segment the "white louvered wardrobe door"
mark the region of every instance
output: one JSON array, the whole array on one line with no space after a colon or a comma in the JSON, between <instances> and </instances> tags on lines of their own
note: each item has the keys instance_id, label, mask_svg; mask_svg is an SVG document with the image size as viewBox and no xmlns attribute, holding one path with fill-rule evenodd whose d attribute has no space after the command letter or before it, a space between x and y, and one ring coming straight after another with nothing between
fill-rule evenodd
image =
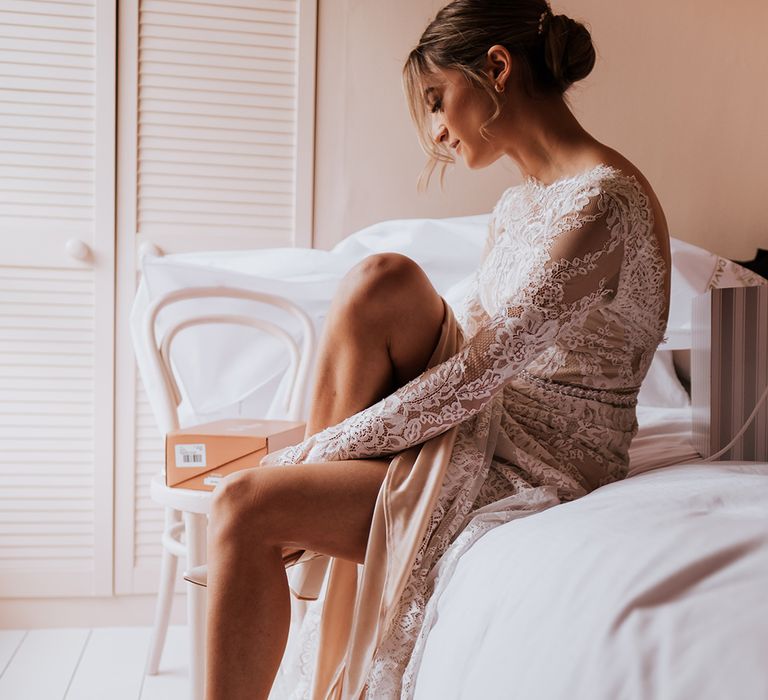
<instances>
[{"instance_id":1,"label":"white louvered wardrobe door","mask_svg":"<svg viewBox=\"0 0 768 700\"><path fill-rule=\"evenodd\" d=\"M317 0L125 0L120 5L118 104L120 119L118 139L118 291L117 312L116 593L147 593L157 590L163 512L149 497L149 479L163 468L162 442L135 365L128 320L139 277L139 260L142 255L312 245L316 17Z\"/></svg>"},{"instance_id":2,"label":"white louvered wardrobe door","mask_svg":"<svg viewBox=\"0 0 768 700\"><path fill-rule=\"evenodd\" d=\"M0 361L0 597L15 597L112 595L113 381L114 265L114 189L116 0L44 2L3 0L0 9Z\"/></svg>"},{"instance_id":3,"label":"white louvered wardrobe door","mask_svg":"<svg viewBox=\"0 0 768 700\"><path fill-rule=\"evenodd\" d=\"M210 249L211 244L220 249L310 245L311 186L311 150L296 138L311 140L313 131L296 122L299 114L306 120L311 104L298 105L299 0L205 0L141 0L137 5L137 88L135 228L139 244L147 240L167 253ZM314 32L314 23L303 17L307 30ZM304 15L312 3L303 0ZM297 160L299 150L310 156Z\"/></svg>"}]
</instances>

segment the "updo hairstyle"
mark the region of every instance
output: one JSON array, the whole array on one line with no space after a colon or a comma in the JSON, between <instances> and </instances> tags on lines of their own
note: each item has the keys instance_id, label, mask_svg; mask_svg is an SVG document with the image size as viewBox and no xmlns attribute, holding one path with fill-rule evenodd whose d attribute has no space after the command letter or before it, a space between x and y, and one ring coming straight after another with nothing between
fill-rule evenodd
<instances>
[{"instance_id":1,"label":"updo hairstyle","mask_svg":"<svg viewBox=\"0 0 768 700\"><path fill-rule=\"evenodd\" d=\"M443 162L440 178L441 187L446 166L456 161L447 145L434 143L431 132L431 115L423 93L431 75L438 69L453 69L462 73L469 84L486 92L495 106L495 112L480 126L480 133L486 138L487 128L501 113L501 99L484 70L487 51L495 44L503 45L517 61L521 69L523 86L529 96L563 95L570 86L590 74L595 62L595 51L588 28L565 15L553 15L545 0L455 0L439 11L407 58L403 71L403 82L410 113L416 126L420 143L429 160L418 180L419 191L425 175L427 184L438 162Z\"/></svg>"}]
</instances>

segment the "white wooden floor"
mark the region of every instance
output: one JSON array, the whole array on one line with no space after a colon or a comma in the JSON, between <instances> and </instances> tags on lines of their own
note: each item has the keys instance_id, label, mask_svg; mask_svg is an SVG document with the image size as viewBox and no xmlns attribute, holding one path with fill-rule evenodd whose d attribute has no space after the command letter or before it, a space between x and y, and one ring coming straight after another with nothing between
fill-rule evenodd
<instances>
[{"instance_id":1,"label":"white wooden floor","mask_svg":"<svg viewBox=\"0 0 768 700\"><path fill-rule=\"evenodd\" d=\"M19 630L0 630L0 700L188 700L187 627L170 625L158 675L145 677L144 670L151 632L151 627L74 628Z\"/></svg>"}]
</instances>

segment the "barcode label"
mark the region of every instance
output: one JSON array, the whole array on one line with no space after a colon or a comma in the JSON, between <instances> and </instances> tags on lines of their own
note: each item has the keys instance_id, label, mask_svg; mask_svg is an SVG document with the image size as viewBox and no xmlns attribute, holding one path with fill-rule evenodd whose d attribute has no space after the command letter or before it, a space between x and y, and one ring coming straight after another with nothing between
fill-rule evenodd
<instances>
[{"instance_id":1,"label":"barcode label","mask_svg":"<svg viewBox=\"0 0 768 700\"><path fill-rule=\"evenodd\" d=\"M205 444L181 444L175 446L175 455L176 467L207 467L206 456L206 448Z\"/></svg>"}]
</instances>

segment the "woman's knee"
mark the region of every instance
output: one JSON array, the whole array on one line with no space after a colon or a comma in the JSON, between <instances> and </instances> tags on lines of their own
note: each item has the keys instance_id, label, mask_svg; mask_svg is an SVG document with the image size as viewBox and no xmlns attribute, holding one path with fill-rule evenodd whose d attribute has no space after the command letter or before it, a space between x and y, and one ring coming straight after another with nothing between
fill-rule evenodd
<instances>
[{"instance_id":1,"label":"woman's knee","mask_svg":"<svg viewBox=\"0 0 768 700\"><path fill-rule=\"evenodd\" d=\"M237 533L253 532L259 529L256 521L263 510L261 506L265 498L264 490L261 486L261 480L254 470L249 469L236 472L225 476L219 483L213 493L209 521L209 531L212 539L231 541L237 541Z\"/></svg>"},{"instance_id":2,"label":"woman's knee","mask_svg":"<svg viewBox=\"0 0 768 700\"><path fill-rule=\"evenodd\" d=\"M431 286L424 272L416 262L406 256L396 253L382 253L369 256L356 265L346 274L338 291L338 304L355 313L356 317L372 316L380 321L382 310L393 309L398 297L413 299L421 290L425 291Z\"/></svg>"}]
</instances>

